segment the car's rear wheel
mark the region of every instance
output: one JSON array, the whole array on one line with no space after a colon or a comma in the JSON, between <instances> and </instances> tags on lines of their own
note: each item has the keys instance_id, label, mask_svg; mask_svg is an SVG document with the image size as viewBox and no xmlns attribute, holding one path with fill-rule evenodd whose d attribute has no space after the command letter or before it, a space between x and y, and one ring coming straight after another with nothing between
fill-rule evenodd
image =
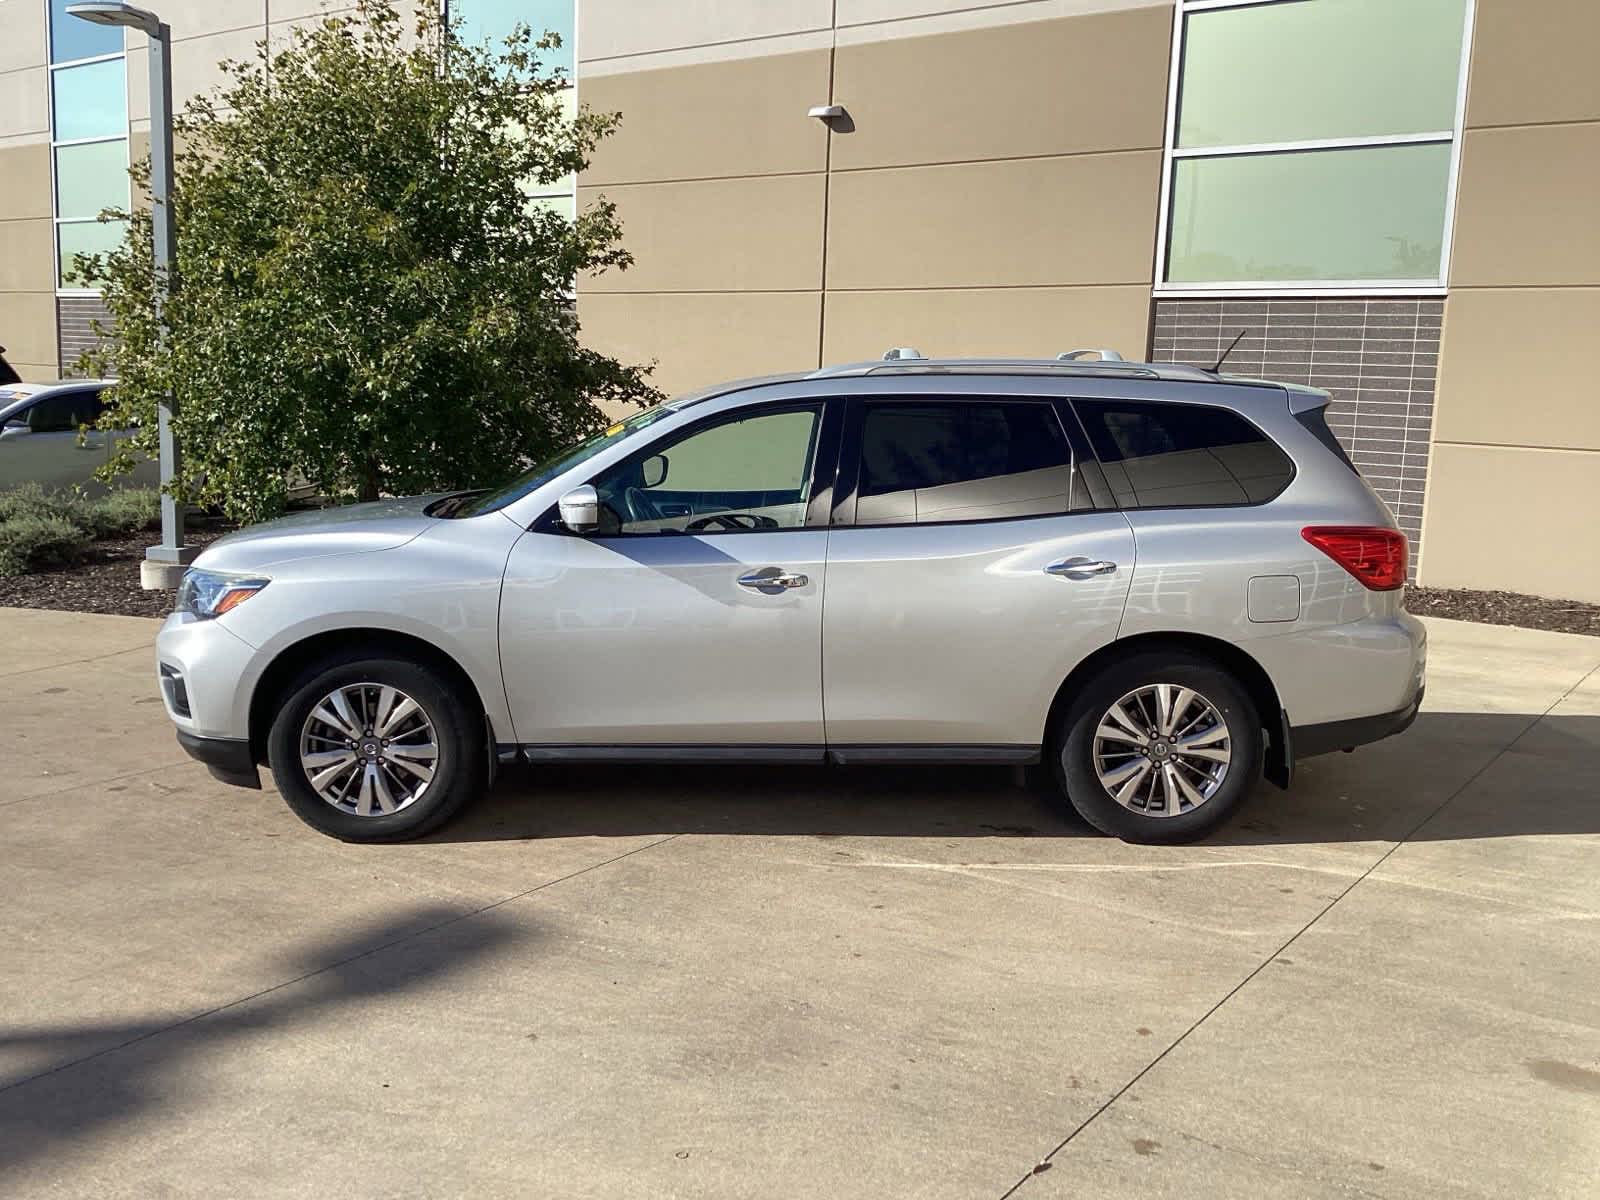
<instances>
[{"instance_id":1,"label":"car's rear wheel","mask_svg":"<svg viewBox=\"0 0 1600 1200\"><path fill-rule=\"evenodd\" d=\"M268 755L275 783L291 809L308 824L332 836L351 842L388 842L420 836L440 826L486 788L488 771L483 719L471 711L448 680L427 666L403 659L364 654L326 660L307 669L288 690L269 732Z\"/></svg>"},{"instance_id":2,"label":"car's rear wheel","mask_svg":"<svg viewBox=\"0 0 1600 1200\"><path fill-rule=\"evenodd\" d=\"M1218 827L1253 788L1263 772L1264 742L1260 719L1246 689L1215 662L1190 653L1148 651L1117 661L1095 677L1069 706L1054 743L1057 780L1069 803L1086 821L1102 831L1133 842L1181 842L1201 837Z\"/></svg>"}]
</instances>

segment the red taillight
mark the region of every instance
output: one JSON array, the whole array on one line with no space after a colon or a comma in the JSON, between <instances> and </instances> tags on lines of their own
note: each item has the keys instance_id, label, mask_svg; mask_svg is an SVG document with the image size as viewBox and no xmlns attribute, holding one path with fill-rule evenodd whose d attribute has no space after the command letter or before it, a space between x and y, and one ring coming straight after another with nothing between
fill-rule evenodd
<instances>
[{"instance_id":1,"label":"red taillight","mask_svg":"<svg viewBox=\"0 0 1600 1200\"><path fill-rule=\"evenodd\" d=\"M1371 526L1313 526L1302 529L1304 539L1330 557L1370 590L1387 591L1402 588L1407 578L1408 544L1404 535L1396 530Z\"/></svg>"}]
</instances>

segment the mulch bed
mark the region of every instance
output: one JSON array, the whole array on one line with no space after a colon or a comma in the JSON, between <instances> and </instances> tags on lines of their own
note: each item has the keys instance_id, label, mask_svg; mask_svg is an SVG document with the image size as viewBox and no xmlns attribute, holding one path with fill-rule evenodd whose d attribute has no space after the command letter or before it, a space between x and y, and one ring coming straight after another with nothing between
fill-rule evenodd
<instances>
[{"instance_id":1,"label":"mulch bed","mask_svg":"<svg viewBox=\"0 0 1600 1200\"><path fill-rule=\"evenodd\" d=\"M36 608L140 616L163 617L174 609L173 591L143 591L140 582L140 565L148 546L160 541L157 533L145 532L92 542L84 562L18 577L0 577L0 607ZM186 543L203 547L229 531L226 527L192 526L185 531Z\"/></svg>"},{"instance_id":2,"label":"mulch bed","mask_svg":"<svg viewBox=\"0 0 1600 1200\"><path fill-rule=\"evenodd\" d=\"M172 592L142 590L138 566L154 537L150 532L93 542L87 562L15 578L0 578L0 607L42 608L142 616L163 616L173 608ZM1415 614L1486 623L1600 636L1600 604L1547 599L1506 592L1412 587L1406 591L1406 607ZM204 546L229 531L226 527L202 524L190 527L186 536L189 543Z\"/></svg>"},{"instance_id":3,"label":"mulch bed","mask_svg":"<svg viewBox=\"0 0 1600 1200\"><path fill-rule=\"evenodd\" d=\"M1493 624L1600 636L1600 605L1571 600L1552 600L1509 592L1407 587L1406 608L1414 614Z\"/></svg>"}]
</instances>

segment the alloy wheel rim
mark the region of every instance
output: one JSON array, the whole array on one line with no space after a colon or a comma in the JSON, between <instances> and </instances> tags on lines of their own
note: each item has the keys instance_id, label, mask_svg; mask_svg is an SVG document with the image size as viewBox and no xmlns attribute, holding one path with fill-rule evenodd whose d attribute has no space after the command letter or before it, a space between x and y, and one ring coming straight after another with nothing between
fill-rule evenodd
<instances>
[{"instance_id":1,"label":"alloy wheel rim","mask_svg":"<svg viewBox=\"0 0 1600 1200\"><path fill-rule=\"evenodd\" d=\"M415 699L389 685L365 682L336 687L314 705L304 721L300 738L300 764L311 787L321 799L340 811L363 818L393 815L415 804L430 788L437 766L438 750L432 719Z\"/></svg>"},{"instance_id":2,"label":"alloy wheel rim","mask_svg":"<svg viewBox=\"0 0 1600 1200\"><path fill-rule=\"evenodd\" d=\"M1106 793L1121 806L1146 817L1169 818L1193 811L1212 799L1225 780L1231 764L1231 735L1220 709L1195 689L1167 682L1136 687L1111 705L1102 716L1094 732L1093 753L1095 772Z\"/></svg>"}]
</instances>

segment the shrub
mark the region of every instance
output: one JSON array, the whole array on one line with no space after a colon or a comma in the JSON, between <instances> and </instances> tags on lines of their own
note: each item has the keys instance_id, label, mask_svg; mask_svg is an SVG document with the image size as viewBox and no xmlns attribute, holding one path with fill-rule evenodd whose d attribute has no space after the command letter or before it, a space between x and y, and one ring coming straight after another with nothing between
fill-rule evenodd
<instances>
[{"instance_id":1,"label":"shrub","mask_svg":"<svg viewBox=\"0 0 1600 1200\"><path fill-rule=\"evenodd\" d=\"M336 501L449 490L492 482L604 428L610 422L599 404L657 399L641 367L625 365L582 344L571 300L578 277L629 265L615 206L595 196L574 219L526 199L581 171L619 118L583 107L567 116L568 77L547 63L560 38L521 27L498 48L464 43L438 6L362 0L240 61L223 62L221 90L192 99L175 123L179 152L173 196L179 290L158 307L148 208L134 209L120 248L76 260L77 279L98 279L116 330L83 360L86 371L115 376L101 428L138 427L101 479L158 450L157 402L172 390L181 402L172 427L186 448L175 495L253 522L281 512L295 477ZM147 159L132 170L141 185L149 178Z\"/></svg>"},{"instance_id":2,"label":"shrub","mask_svg":"<svg viewBox=\"0 0 1600 1200\"><path fill-rule=\"evenodd\" d=\"M149 527L159 519L160 495L155 489L132 489L117 491L91 501L67 492L49 493L36 484L27 484L0 494L0 576L13 576L52 566L67 565L77 561L88 544L95 539L136 532Z\"/></svg>"},{"instance_id":3,"label":"shrub","mask_svg":"<svg viewBox=\"0 0 1600 1200\"><path fill-rule=\"evenodd\" d=\"M77 503L76 511L68 516L84 527L93 537L100 538L136 532L151 527L160 519L160 493L154 489L126 489L114 491L97 500Z\"/></svg>"},{"instance_id":4,"label":"shrub","mask_svg":"<svg viewBox=\"0 0 1600 1200\"><path fill-rule=\"evenodd\" d=\"M83 527L64 516L38 513L24 513L0 522L0 577L20 575L44 567L68 564L77 560L92 539Z\"/></svg>"},{"instance_id":5,"label":"shrub","mask_svg":"<svg viewBox=\"0 0 1600 1200\"><path fill-rule=\"evenodd\" d=\"M38 483L27 483L10 490L0 492L0 525L21 517L62 515L65 510L65 502L71 498L47 493Z\"/></svg>"}]
</instances>

